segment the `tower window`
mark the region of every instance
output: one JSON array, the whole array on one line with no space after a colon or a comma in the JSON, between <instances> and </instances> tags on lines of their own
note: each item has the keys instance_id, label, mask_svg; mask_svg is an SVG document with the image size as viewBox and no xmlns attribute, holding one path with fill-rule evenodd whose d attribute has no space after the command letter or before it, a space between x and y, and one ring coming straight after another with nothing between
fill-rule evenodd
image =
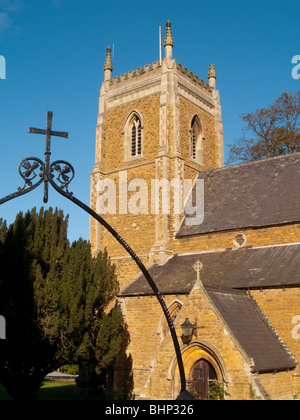
<instances>
[{"instance_id":1,"label":"tower window","mask_svg":"<svg viewBox=\"0 0 300 420\"><path fill-rule=\"evenodd\" d=\"M202 146L203 137L202 128L199 117L195 115L192 120L190 130L190 154L191 160L195 161L199 164L203 164L203 153Z\"/></svg>"},{"instance_id":2,"label":"tower window","mask_svg":"<svg viewBox=\"0 0 300 420\"><path fill-rule=\"evenodd\" d=\"M133 121L132 120L131 139L131 156L134 156L141 155L142 149L142 133L141 122L139 118L135 115Z\"/></svg>"},{"instance_id":3,"label":"tower window","mask_svg":"<svg viewBox=\"0 0 300 420\"><path fill-rule=\"evenodd\" d=\"M125 128L123 132L125 135L125 160L136 159L142 157L143 148L142 145L142 138L143 124L142 119L136 111L132 111L127 119L125 124Z\"/></svg>"},{"instance_id":4,"label":"tower window","mask_svg":"<svg viewBox=\"0 0 300 420\"><path fill-rule=\"evenodd\" d=\"M192 128L192 158L195 159L196 159L196 150L197 136L195 124L194 124Z\"/></svg>"}]
</instances>

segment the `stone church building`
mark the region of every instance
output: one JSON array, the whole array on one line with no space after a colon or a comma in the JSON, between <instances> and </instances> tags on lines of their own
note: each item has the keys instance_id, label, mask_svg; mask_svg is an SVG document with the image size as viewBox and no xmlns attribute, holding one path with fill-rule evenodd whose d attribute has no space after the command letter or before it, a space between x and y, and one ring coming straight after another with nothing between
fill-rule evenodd
<instances>
[{"instance_id":1,"label":"stone church building","mask_svg":"<svg viewBox=\"0 0 300 420\"><path fill-rule=\"evenodd\" d=\"M216 72L213 65L207 66L208 82L202 80L173 58L173 34L168 20L164 41L164 59L113 78L111 55L108 47L104 68L104 79L100 92L96 139L95 164L91 177L91 206L105 218L133 249L147 268L162 294L174 323L180 346L188 390L205 399L212 385L217 384L226 390L225 398L242 400L289 399L300 397L300 249L300 153L244 164L224 167L223 138L220 97L216 85ZM90 225L90 240L95 253L106 247L117 270L120 286L118 300L123 312L127 332L122 350L116 360L109 379L109 389L115 398L131 397L137 399L175 399L180 391L180 380L173 342L161 307L149 285L133 260L111 235L92 219ZM187 320L193 326L192 335L184 338L181 325Z\"/></svg>"}]
</instances>

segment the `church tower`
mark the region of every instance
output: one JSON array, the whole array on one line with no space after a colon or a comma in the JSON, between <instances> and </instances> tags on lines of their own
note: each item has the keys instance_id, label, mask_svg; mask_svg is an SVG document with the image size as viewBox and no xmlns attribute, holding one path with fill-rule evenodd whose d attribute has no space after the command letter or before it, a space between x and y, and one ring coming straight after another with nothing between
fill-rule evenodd
<instances>
[{"instance_id":1,"label":"church tower","mask_svg":"<svg viewBox=\"0 0 300 420\"><path fill-rule=\"evenodd\" d=\"M213 65L209 66L207 83L174 60L173 55L174 43L170 21L167 21L164 41L165 57L161 60L129 72L112 78L113 67L110 47L108 47L104 68L104 80L100 89L99 108L96 132L95 166L91 176L91 207L103 216L139 256L146 266L156 263L164 263L173 255L172 244L183 217L182 204L187 193L184 180L195 180L199 171L217 168L224 166L223 145L223 131L219 93L216 89L216 72ZM94 253L106 248L113 262L117 265L121 287L139 271L131 259L113 237L92 219L90 225L90 239Z\"/></svg>"}]
</instances>

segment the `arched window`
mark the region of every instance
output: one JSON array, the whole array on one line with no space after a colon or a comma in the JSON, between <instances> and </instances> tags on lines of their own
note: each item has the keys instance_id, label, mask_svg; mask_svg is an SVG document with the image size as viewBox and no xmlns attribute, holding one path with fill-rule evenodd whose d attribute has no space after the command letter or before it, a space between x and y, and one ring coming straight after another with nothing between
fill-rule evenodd
<instances>
[{"instance_id":1,"label":"arched window","mask_svg":"<svg viewBox=\"0 0 300 420\"><path fill-rule=\"evenodd\" d=\"M196 114L192 120L190 130L190 157L191 159L199 164L203 164L203 137L202 126L199 118Z\"/></svg>"},{"instance_id":2,"label":"arched window","mask_svg":"<svg viewBox=\"0 0 300 420\"><path fill-rule=\"evenodd\" d=\"M179 313L182 307L182 304L177 301L174 301L168 309L172 321L174 321ZM162 324L162 330L163 338L169 332L169 328L168 323L165 317L164 318Z\"/></svg>"},{"instance_id":3,"label":"arched window","mask_svg":"<svg viewBox=\"0 0 300 420\"><path fill-rule=\"evenodd\" d=\"M141 143L142 139L142 134L141 121L135 114L131 124L132 125L131 132L131 156L136 156L141 155L141 151L142 145Z\"/></svg>"},{"instance_id":4,"label":"arched window","mask_svg":"<svg viewBox=\"0 0 300 420\"><path fill-rule=\"evenodd\" d=\"M125 160L129 160L136 159L142 157L142 139L143 123L141 117L137 111L132 111L128 117L125 124L125 128L123 132L125 135Z\"/></svg>"}]
</instances>

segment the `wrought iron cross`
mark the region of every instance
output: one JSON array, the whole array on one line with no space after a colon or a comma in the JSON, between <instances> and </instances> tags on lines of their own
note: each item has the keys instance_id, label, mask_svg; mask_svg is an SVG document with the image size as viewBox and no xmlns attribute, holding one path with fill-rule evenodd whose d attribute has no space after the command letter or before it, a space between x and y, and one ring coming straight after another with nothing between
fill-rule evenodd
<instances>
[{"instance_id":1,"label":"wrought iron cross","mask_svg":"<svg viewBox=\"0 0 300 420\"><path fill-rule=\"evenodd\" d=\"M48 203L48 180L50 176L50 166L51 144L51 136L61 137L64 138L68 138L68 132L52 131L52 127L53 113L52 111L47 111L47 129L40 129L29 127L29 133L46 135L46 149L45 154L44 177L44 203Z\"/></svg>"}]
</instances>

